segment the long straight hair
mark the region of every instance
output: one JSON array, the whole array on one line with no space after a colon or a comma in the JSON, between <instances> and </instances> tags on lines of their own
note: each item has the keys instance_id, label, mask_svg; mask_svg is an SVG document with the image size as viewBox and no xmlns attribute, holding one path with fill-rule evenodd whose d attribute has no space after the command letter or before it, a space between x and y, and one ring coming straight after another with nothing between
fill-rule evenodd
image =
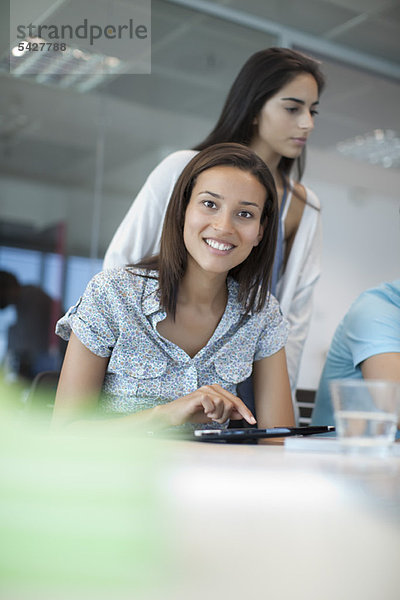
<instances>
[{"instance_id":1,"label":"long straight hair","mask_svg":"<svg viewBox=\"0 0 400 600\"><path fill-rule=\"evenodd\" d=\"M232 276L239 284L238 299L247 313L252 311L256 312L262 309L268 297L276 244L279 217L277 195L273 177L263 160L247 147L236 143L221 143L206 148L193 157L183 170L175 185L167 208L162 231L159 255L144 259L133 266L148 269L158 269L158 275L160 304L173 319L175 318L179 287L187 268L187 252L183 235L186 211L194 185L200 173L217 166L230 166L252 174L265 187L266 197L261 217L261 224L264 228L262 238L258 245L254 247L246 259L229 271L228 275Z\"/></svg>"},{"instance_id":2,"label":"long straight hair","mask_svg":"<svg viewBox=\"0 0 400 600\"><path fill-rule=\"evenodd\" d=\"M224 142L236 142L248 146L251 142L255 132L254 120L258 117L264 104L282 88L300 74L308 73L312 75L317 83L318 95L322 93L325 83L318 61L297 51L286 48L273 47L254 53L243 66L233 83L227 97L220 116L215 126L205 140L195 146L193 150L201 150L213 144ZM286 181L295 163L297 168L296 178L300 182L305 166L305 149L297 159L282 157L278 166L279 171Z\"/></svg>"}]
</instances>

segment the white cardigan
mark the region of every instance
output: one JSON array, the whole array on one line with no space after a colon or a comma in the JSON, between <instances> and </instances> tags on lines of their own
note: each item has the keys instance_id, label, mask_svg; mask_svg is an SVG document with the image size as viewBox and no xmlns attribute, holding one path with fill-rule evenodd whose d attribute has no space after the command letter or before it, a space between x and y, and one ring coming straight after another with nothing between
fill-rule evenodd
<instances>
[{"instance_id":1,"label":"white cardigan","mask_svg":"<svg viewBox=\"0 0 400 600\"><path fill-rule=\"evenodd\" d=\"M288 368L293 396L297 381L301 357L311 318L313 288L320 274L321 238L321 224L318 199L312 191L306 189L308 202L305 206L299 227L284 271L277 285L276 296L280 303L282 311L290 323L290 331L286 349ZM182 150L169 155L151 172L124 219L118 228L105 255L104 268L109 268L137 262L145 256L158 253L162 228L167 205L178 177L188 162L198 152L191 150ZM283 216L285 222L292 195L290 191L286 203Z\"/></svg>"}]
</instances>

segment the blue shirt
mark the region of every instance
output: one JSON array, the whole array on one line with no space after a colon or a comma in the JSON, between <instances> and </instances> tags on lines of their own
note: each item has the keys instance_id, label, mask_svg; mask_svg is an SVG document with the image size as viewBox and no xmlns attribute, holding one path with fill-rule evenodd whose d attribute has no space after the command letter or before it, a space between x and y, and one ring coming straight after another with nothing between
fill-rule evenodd
<instances>
[{"instance_id":1,"label":"blue shirt","mask_svg":"<svg viewBox=\"0 0 400 600\"><path fill-rule=\"evenodd\" d=\"M125 413L134 412L176 399L193 391L204 385L217 383L230 392L236 395L236 386L251 374L254 361L275 353L286 344L288 325L280 310L278 302L272 295L262 311L247 315L238 300L238 283L231 278L227 279L228 299L224 313L208 343L192 359L183 349L160 335L155 326L167 316L159 304L157 272L137 269L121 268L100 272L89 283L82 298L57 324L56 333L67 340L72 330L84 345L97 356L110 357L103 385L104 396L101 400L102 407L107 411Z\"/></svg>"},{"instance_id":2,"label":"blue shirt","mask_svg":"<svg viewBox=\"0 0 400 600\"><path fill-rule=\"evenodd\" d=\"M385 283L362 293L352 305L335 332L322 373L317 393L315 406L311 423L321 425L334 425L334 418L329 387L329 381L342 378L362 379L361 362L375 355L392 352L400 352L400 280L389 283Z\"/></svg>"}]
</instances>

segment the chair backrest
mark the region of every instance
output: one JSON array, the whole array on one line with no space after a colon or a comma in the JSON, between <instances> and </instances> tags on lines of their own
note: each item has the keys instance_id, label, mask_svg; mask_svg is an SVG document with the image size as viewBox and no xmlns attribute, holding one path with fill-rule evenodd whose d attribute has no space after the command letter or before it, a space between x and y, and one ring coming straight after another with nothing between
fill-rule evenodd
<instances>
[{"instance_id":1,"label":"chair backrest","mask_svg":"<svg viewBox=\"0 0 400 600\"><path fill-rule=\"evenodd\" d=\"M314 408L316 392L315 390L297 389L296 392L296 404L298 409L299 419L299 426L305 426L309 425L311 421L313 408Z\"/></svg>"},{"instance_id":2,"label":"chair backrest","mask_svg":"<svg viewBox=\"0 0 400 600\"><path fill-rule=\"evenodd\" d=\"M60 372L58 371L44 371L37 374L33 380L31 385L27 399L27 402L30 408L35 409L43 409L50 412L53 408Z\"/></svg>"}]
</instances>

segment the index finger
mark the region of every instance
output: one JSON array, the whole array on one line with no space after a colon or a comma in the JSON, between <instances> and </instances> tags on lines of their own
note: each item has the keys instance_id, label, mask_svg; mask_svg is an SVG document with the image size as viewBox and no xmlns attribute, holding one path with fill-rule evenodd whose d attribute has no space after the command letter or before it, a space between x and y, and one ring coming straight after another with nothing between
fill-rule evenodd
<instances>
[{"instance_id":1,"label":"index finger","mask_svg":"<svg viewBox=\"0 0 400 600\"><path fill-rule=\"evenodd\" d=\"M248 423L252 425L256 424L256 420L254 416L248 407L244 403L241 399L228 391L218 384L213 384L214 389L220 393L226 398L231 401L237 411Z\"/></svg>"}]
</instances>

